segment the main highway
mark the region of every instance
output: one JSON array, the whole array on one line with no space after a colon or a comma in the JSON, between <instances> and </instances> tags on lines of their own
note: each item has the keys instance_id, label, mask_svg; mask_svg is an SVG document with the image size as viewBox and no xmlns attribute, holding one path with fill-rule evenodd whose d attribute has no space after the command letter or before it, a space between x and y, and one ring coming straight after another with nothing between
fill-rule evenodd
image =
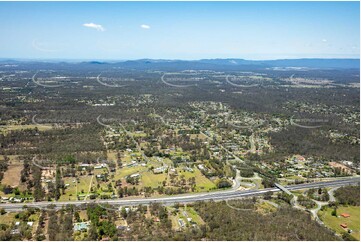
<instances>
[{"instance_id":1,"label":"main highway","mask_svg":"<svg viewBox=\"0 0 361 242\"><path fill-rule=\"evenodd\" d=\"M199 201L219 201L232 199L236 199L254 196L259 196L267 192L279 192L280 188L271 188L252 190L236 190L236 189L194 194L187 194L172 196L151 198L131 199L126 198L118 199L96 200L84 201L41 202L19 203L1 203L0 208L3 208L8 211L18 211L22 210L24 205L28 207L35 207L45 209L50 205L54 206L55 210L67 205L73 205L78 206L84 204L98 204L99 206L103 206L107 204L112 205L117 209L122 206L148 205L152 203L160 203L164 205L171 205L177 203L191 203ZM346 178L328 181L317 182L286 186L284 187L289 191L323 187L338 187L360 183L360 177L352 177L350 178Z\"/></svg>"}]
</instances>

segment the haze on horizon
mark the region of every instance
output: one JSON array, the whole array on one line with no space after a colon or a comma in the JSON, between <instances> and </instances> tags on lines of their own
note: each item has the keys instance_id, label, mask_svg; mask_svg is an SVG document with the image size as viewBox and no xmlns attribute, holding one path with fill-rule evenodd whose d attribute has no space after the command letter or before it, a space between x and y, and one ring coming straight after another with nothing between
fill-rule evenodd
<instances>
[{"instance_id":1,"label":"haze on horizon","mask_svg":"<svg viewBox=\"0 0 361 242\"><path fill-rule=\"evenodd\" d=\"M2 25L0 44L0 58L57 59L108 59L119 60L148 58L157 59L194 59L217 58L267 59L302 58L359 58L360 46L360 2L0 2L0 21Z\"/></svg>"}]
</instances>

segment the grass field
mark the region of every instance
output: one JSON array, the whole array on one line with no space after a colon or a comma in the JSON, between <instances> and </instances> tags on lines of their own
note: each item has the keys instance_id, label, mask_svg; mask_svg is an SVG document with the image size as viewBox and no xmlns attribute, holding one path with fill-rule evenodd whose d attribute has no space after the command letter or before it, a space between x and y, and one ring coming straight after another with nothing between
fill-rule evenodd
<instances>
[{"instance_id":1,"label":"grass field","mask_svg":"<svg viewBox=\"0 0 361 242\"><path fill-rule=\"evenodd\" d=\"M84 176L80 177L80 179L78 185L77 183L77 188L78 194L82 194L82 193L82 189L84 193L83 194L87 194L87 192L88 192L91 179L91 176ZM94 184L95 179L94 177L93 182Z\"/></svg>"},{"instance_id":2,"label":"grass field","mask_svg":"<svg viewBox=\"0 0 361 242\"><path fill-rule=\"evenodd\" d=\"M132 133L133 137L146 137L147 134L142 132L136 133L138 132L134 132Z\"/></svg>"},{"instance_id":3,"label":"grass field","mask_svg":"<svg viewBox=\"0 0 361 242\"><path fill-rule=\"evenodd\" d=\"M187 180L192 177L195 177L197 191L208 191L208 190L216 188L216 185L210 180L203 175L197 168L193 168L194 172L185 171L179 172L179 175L184 175L186 180Z\"/></svg>"},{"instance_id":4,"label":"grass field","mask_svg":"<svg viewBox=\"0 0 361 242\"><path fill-rule=\"evenodd\" d=\"M116 161L117 159L117 152L115 151L108 150L107 153L107 159L112 161Z\"/></svg>"},{"instance_id":5,"label":"grass field","mask_svg":"<svg viewBox=\"0 0 361 242\"><path fill-rule=\"evenodd\" d=\"M203 220L192 207L187 206L186 210L188 215L188 217L192 218L192 221L196 222L198 225L202 225L206 223Z\"/></svg>"},{"instance_id":6,"label":"grass field","mask_svg":"<svg viewBox=\"0 0 361 242\"><path fill-rule=\"evenodd\" d=\"M339 217L332 216L331 214L333 210L333 209L328 207L323 211L319 211L318 215L320 218L325 224L325 225L333 230L337 233L340 234L346 231L339 225L342 224L347 224L348 228L354 231L350 234L358 240L360 240L360 207L358 206L340 206L337 210L337 214ZM343 213L347 213L351 215L349 218L345 218L339 215Z\"/></svg>"},{"instance_id":7,"label":"grass field","mask_svg":"<svg viewBox=\"0 0 361 242\"><path fill-rule=\"evenodd\" d=\"M158 174L153 174L153 172L151 171L147 172L142 173L141 177L141 181L143 186L149 186L153 188L157 188L158 186L162 186L162 182L164 181L167 176L167 174L166 173Z\"/></svg>"},{"instance_id":8,"label":"grass field","mask_svg":"<svg viewBox=\"0 0 361 242\"><path fill-rule=\"evenodd\" d=\"M256 205L257 209L258 212L262 214L265 214L274 212L278 209L276 207L266 202L261 202Z\"/></svg>"},{"instance_id":9,"label":"grass field","mask_svg":"<svg viewBox=\"0 0 361 242\"><path fill-rule=\"evenodd\" d=\"M140 172L144 172L147 171L148 168L147 167L139 166L135 166L133 167L128 167L118 168L114 177L115 180L120 179L125 177L126 176L136 173Z\"/></svg>"},{"instance_id":10,"label":"grass field","mask_svg":"<svg viewBox=\"0 0 361 242\"><path fill-rule=\"evenodd\" d=\"M64 184L69 184L65 191L65 194L60 197L59 201L73 201L77 200L76 187L77 186L76 182L74 183L73 181L77 179L70 177L65 177L67 178L63 178Z\"/></svg>"},{"instance_id":11,"label":"grass field","mask_svg":"<svg viewBox=\"0 0 361 242\"><path fill-rule=\"evenodd\" d=\"M0 215L0 224L8 224L8 225L12 223L14 220L15 222L15 217L16 213L12 212L8 213L7 213L3 215Z\"/></svg>"},{"instance_id":12,"label":"grass field","mask_svg":"<svg viewBox=\"0 0 361 242\"><path fill-rule=\"evenodd\" d=\"M9 165L7 170L4 172L4 176L1 182L1 184L5 185L9 185L12 187L18 187L20 184L20 178L21 172L23 168L23 163L19 161L11 161L10 165Z\"/></svg>"},{"instance_id":13,"label":"grass field","mask_svg":"<svg viewBox=\"0 0 361 242\"><path fill-rule=\"evenodd\" d=\"M205 224L205 223L202 219L192 207L186 207L181 206L178 211L177 214L172 214L170 218L172 222L172 228L177 230L181 228L178 222L178 219L182 219L185 223L187 227L190 227L192 223L196 223L198 226L201 225ZM187 218L191 218L192 219L190 223L187 219ZM170 209L173 210L175 209Z\"/></svg>"},{"instance_id":14,"label":"grass field","mask_svg":"<svg viewBox=\"0 0 361 242\"><path fill-rule=\"evenodd\" d=\"M0 126L0 131L4 131L5 133L10 131L17 130L33 129L38 128L39 131L43 131L47 130L52 129L52 126L50 125L39 125L31 124L29 125L8 125Z\"/></svg>"}]
</instances>

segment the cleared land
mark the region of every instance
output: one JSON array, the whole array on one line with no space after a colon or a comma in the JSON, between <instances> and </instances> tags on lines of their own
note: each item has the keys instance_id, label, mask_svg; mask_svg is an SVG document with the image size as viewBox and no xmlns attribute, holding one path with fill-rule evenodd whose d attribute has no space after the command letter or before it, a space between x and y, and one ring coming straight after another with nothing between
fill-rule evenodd
<instances>
[{"instance_id":1,"label":"cleared land","mask_svg":"<svg viewBox=\"0 0 361 242\"><path fill-rule=\"evenodd\" d=\"M360 240L360 207L358 206L340 206L337 210L337 217L331 214L333 210L332 208L326 207L323 211L319 211L318 215L320 218L325 224L325 225L333 230L337 233L340 234L347 231L340 226L342 224L346 224L348 228L354 231L350 234L358 240ZM343 213L346 213L350 215L350 217L346 218L339 216Z\"/></svg>"},{"instance_id":2,"label":"cleared land","mask_svg":"<svg viewBox=\"0 0 361 242\"><path fill-rule=\"evenodd\" d=\"M4 176L1 182L1 184L6 185L8 185L12 187L18 187L20 184L20 177L23 166L22 162L15 160L17 161L11 161L10 165L9 165L7 170L4 172Z\"/></svg>"}]
</instances>

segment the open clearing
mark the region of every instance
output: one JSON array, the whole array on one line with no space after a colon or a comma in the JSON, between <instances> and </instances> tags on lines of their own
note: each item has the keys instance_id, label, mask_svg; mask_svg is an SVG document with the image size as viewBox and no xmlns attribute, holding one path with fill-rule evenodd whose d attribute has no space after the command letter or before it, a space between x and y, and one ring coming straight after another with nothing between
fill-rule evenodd
<instances>
[{"instance_id":1,"label":"open clearing","mask_svg":"<svg viewBox=\"0 0 361 242\"><path fill-rule=\"evenodd\" d=\"M23 168L23 163L19 161L11 161L11 162L8 167L8 169L4 172L4 176L1 182L1 184L6 185L8 185L12 187L18 187L20 184L20 178L21 172Z\"/></svg>"},{"instance_id":2,"label":"open clearing","mask_svg":"<svg viewBox=\"0 0 361 242\"><path fill-rule=\"evenodd\" d=\"M18 130L33 129L38 128L39 131L43 131L47 130L52 129L52 126L48 125L38 125L32 124L30 125L8 125L0 126L0 131L4 131L5 133L11 131Z\"/></svg>"},{"instance_id":3,"label":"open clearing","mask_svg":"<svg viewBox=\"0 0 361 242\"><path fill-rule=\"evenodd\" d=\"M162 186L162 182L166 179L167 175L167 174L164 173L160 174L153 174L153 172L149 171L150 172L146 172L142 173L141 179L143 187L144 186L149 186L153 188L157 188L158 186Z\"/></svg>"},{"instance_id":4,"label":"open clearing","mask_svg":"<svg viewBox=\"0 0 361 242\"><path fill-rule=\"evenodd\" d=\"M323 222L324 222L326 226L330 228L339 234L346 231L339 225L342 224L346 224L348 228L354 231L350 234L358 240L360 240L360 207L358 206L341 206L337 209L337 213L338 217L332 216L331 214L333 210L333 209L328 207L323 211L319 211L318 215ZM350 215L350 217L346 218L339 216L343 213L351 214Z\"/></svg>"}]
</instances>

